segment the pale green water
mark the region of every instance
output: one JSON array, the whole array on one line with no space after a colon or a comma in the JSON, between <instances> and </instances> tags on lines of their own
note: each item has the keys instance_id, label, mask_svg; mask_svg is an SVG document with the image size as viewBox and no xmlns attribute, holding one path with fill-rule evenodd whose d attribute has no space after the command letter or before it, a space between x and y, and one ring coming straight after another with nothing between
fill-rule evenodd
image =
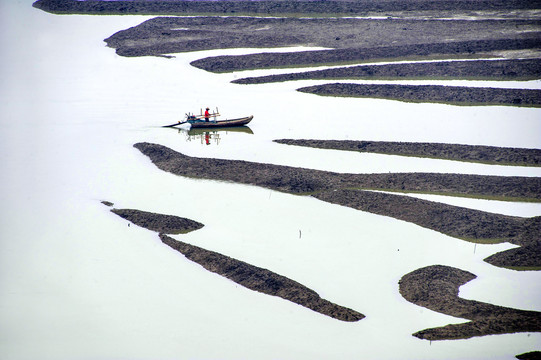
<instances>
[{"instance_id":1,"label":"pale green water","mask_svg":"<svg viewBox=\"0 0 541 360\"><path fill-rule=\"evenodd\" d=\"M403 222L301 197L230 183L181 178L160 171L131 146L140 141L157 142L190 155L238 159L347 172L427 171L540 176L538 168L505 167L289 147L271 142L278 138L307 138L445 142L506 146L541 147L541 110L500 107L476 108L398 103L389 101L321 98L293 91L309 82L239 87L228 82L241 74L214 75L189 67L188 62L204 54L183 54L174 59L119 57L101 41L115 32L144 21L143 17L54 16L31 8L29 3L1 3L2 82L0 88L1 123L0 310L0 356L4 359L162 358L279 359L394 358L437 359L508 359L519 353L538 349L540 334L520 334L428 343L410 335L424 328L462 321L412 305L399 296L397 283L402 275L425 265L446 264L476 273L479 278L463 287L463 296L500 305L541 311L541 273L500 270L481 261L490 254L513 247L507 244L478 246ZM322 297L365 314L367 318L354 324L337 321L285 301L246 290L193 264L160 243L157 234L132 226L109 212L99 201L110 200L118 207L129 207L192 218L205 224L203 229L178 238L285 275L319 292ZM185 133L159 128L205 106L216 107L229 118L253 114L252 133L220 133L219 144L186 139ZM521 216L541 215L540 205L453 199L463 205Z\"/></svg>"}]
</instances>

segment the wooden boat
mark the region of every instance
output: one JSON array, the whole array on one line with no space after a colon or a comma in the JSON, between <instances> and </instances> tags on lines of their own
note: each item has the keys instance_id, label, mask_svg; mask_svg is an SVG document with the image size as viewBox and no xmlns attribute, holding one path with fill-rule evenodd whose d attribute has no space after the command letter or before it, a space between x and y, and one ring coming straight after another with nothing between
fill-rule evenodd
<instances>
[{"instance_id":1,"label":"wooden boat","mask_svg":"<svg viewBox=\"0 0 541 360\"><path fill-rule=\"evenodd\" d=\"M243 126L249 123L253 119L253 115L245 117L236 119L216 120L212 120L206 121L202 119L194 117L189 117L186 121L164 126L162 127L173 127L188 123L191 125L191 128L197 128L206 129L210 128L231 127L236 127Z\"/></svg>"},{"instance_id":2,"label":"wooden boat","mask_svg":"<svg viewBox=\"0 0 541 360\"><path fill-rule=\"evenodd\" d=\"M253 118L253 116L248 116L243 118L224 120L209 120L208 122L203 119L187 120L188 123L190 123L192 128L205 128L228 127L236 127L245 125L249 123Z\"/></svg>"}]
</instances>

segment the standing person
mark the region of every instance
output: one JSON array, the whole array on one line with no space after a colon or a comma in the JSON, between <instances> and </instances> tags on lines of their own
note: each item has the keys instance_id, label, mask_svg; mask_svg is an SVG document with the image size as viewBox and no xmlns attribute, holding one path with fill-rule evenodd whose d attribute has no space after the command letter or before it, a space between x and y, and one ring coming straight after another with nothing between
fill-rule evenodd
<instances>
[{"instance_id":1,"label":"standing person","mask_svg":"<svg viewBox=\"0 0 541 360\"><path fill-rule=\"evenodd\" d=\"M209 112L209 108L207 107L204 114L205 120L207 123L209 120L210 116Z\"/></svg>"}]
</instances>

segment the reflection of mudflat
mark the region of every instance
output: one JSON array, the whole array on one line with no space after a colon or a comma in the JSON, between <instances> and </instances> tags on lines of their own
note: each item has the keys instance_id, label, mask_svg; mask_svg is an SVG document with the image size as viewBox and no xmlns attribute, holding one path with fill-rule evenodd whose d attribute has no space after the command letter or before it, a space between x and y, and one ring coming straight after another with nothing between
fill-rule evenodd
<instances>
[{"instance_id":1,"label":"reflection of mudflat","mask_svg":"<svg viewBox=\"0 0 541 360\"><path fill-rule=\"evenodd\" d=\"M196 128L188 130L184 129L177 129L179 133L186 135L186 141L199 141L203 144L210 145L213 143L218 146L223 136L227 136L227 134L231 132L240 133L253 134L253 131L247 126L242 126L238 127L230 127L211 130L200 128Z\"/></svg>"}]
</instances>

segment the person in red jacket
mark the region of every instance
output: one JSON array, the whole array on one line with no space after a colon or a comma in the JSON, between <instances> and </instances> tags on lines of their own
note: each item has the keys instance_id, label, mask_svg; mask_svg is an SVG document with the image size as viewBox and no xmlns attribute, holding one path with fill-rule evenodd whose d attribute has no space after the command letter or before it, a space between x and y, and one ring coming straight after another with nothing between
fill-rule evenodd
<instances>
[{"instance_id":1,"label":"person in red jacket","mask_svg":"<svg viewBox=\"0 0 541 360\"><path fill-rule=\"evenodd\" d=\"M207 123L209 120L210 116L209 112L209 108L207 107L204 114L205 120Z\"/></svg>"}]
</instances>

